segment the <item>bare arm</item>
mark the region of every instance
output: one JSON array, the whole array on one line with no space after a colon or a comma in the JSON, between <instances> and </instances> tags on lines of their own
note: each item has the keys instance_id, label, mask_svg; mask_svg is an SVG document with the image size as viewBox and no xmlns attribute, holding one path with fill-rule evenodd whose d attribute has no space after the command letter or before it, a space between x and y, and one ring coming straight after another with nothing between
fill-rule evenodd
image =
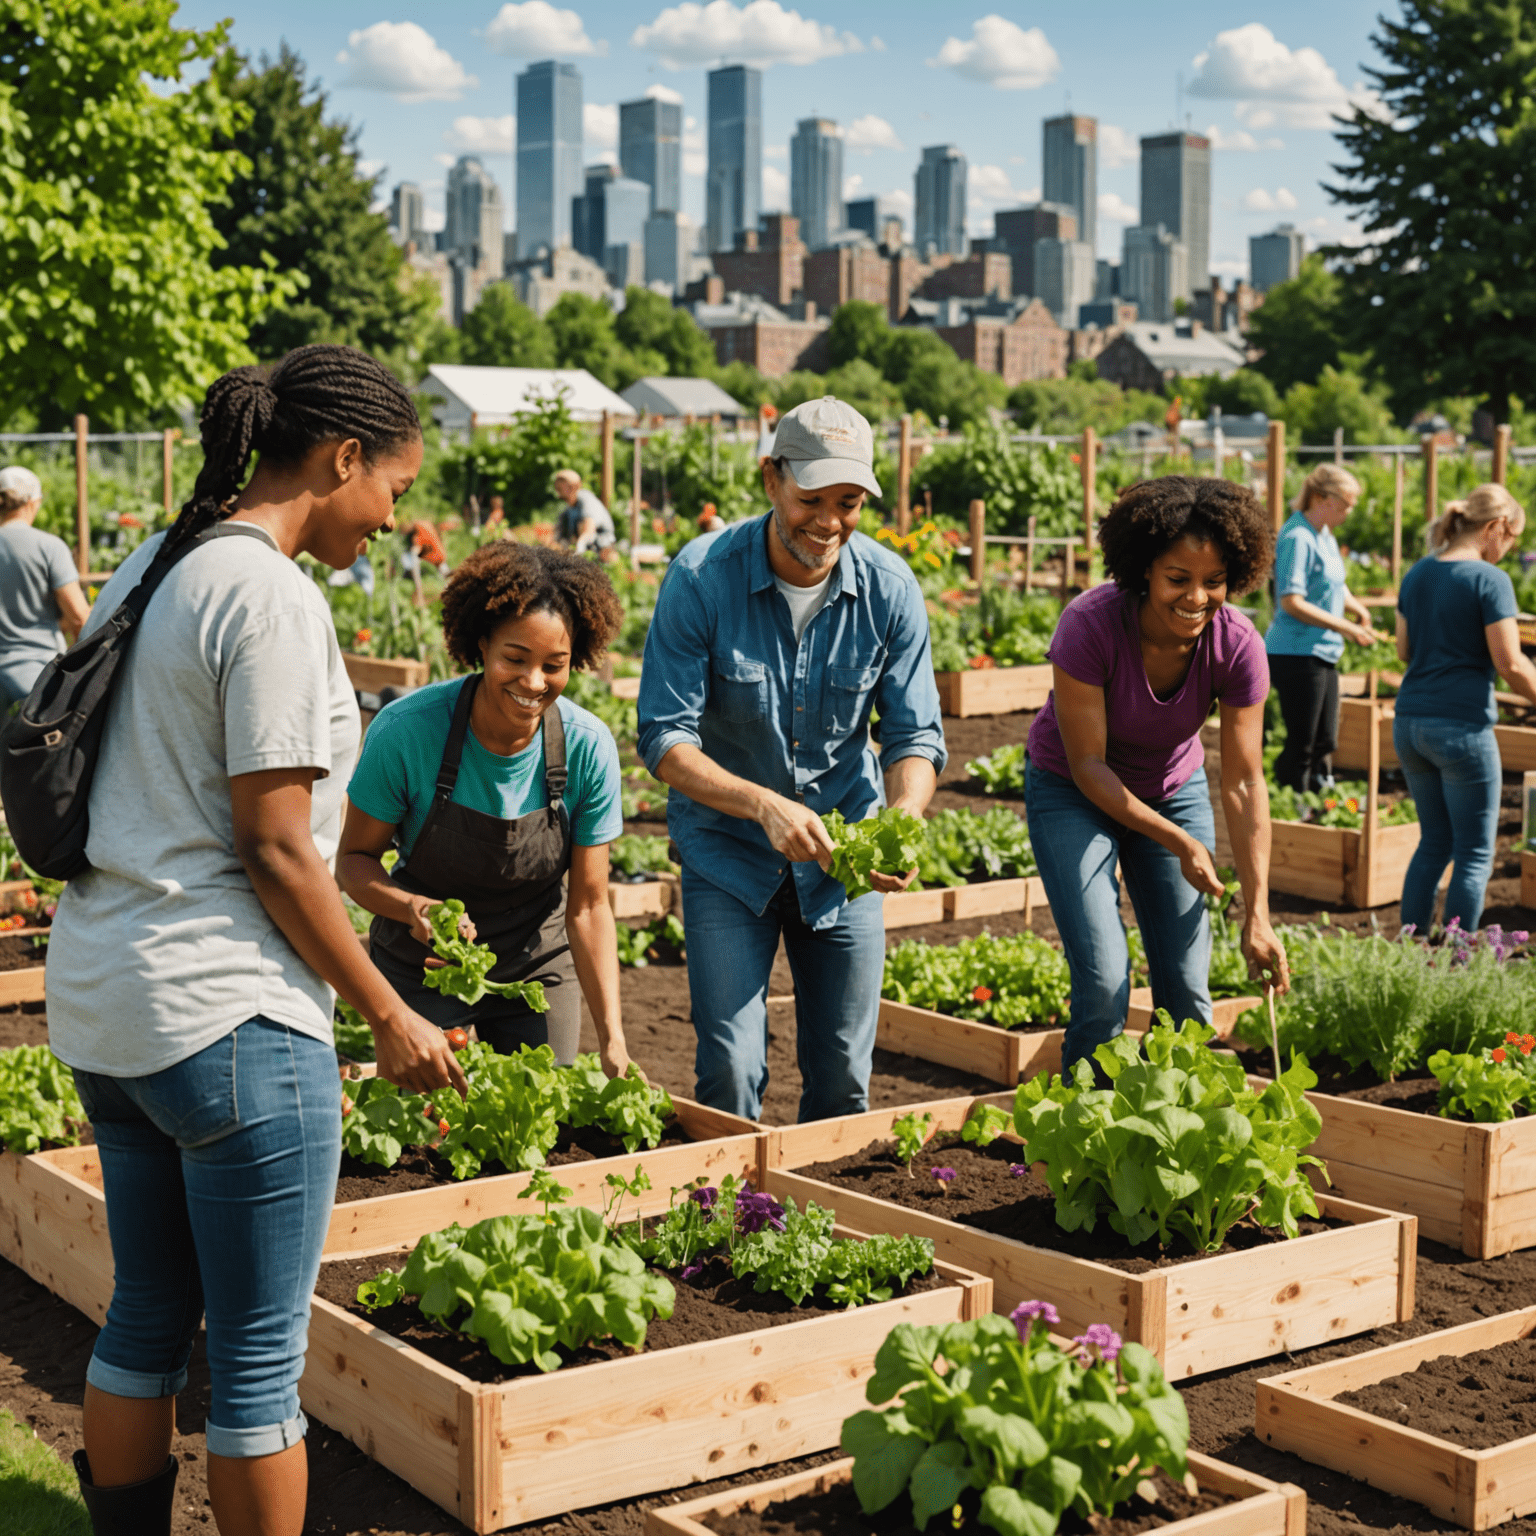
<instances>
[{"instance_id":1,"label":"bare arm","mask_svg":"<svg viewBox=\"0 0 1536 1536\"><path fill-rule=\"evenodd\" d=\"M1271 925L1268 903L1268 884L1271 848L1271 827L1268 794L1263 772L1262 745L1264 702L1242 707L1221 706L1221 798L1243 897L1245 916L1242 941L1251 979L1271 981L1279 994L1290 990L1286 953Z\"/></svg>"},{"instance_id":2,"label":"bare arm","mask_svg":"<svg viewBox=\"0 0 1536 1536\"><path fill-rule=\"evenodd\" d=\"M418 941L431 946L434 936L427 912L437 903L431 897L408 892L391 880L380 858L392 844L397 827L367 815L349 802L336 863L336 882L345 893L366 910L406 925ZM460 923L460 933L473 943L477 935L474 925L466 916Z\"/></svg>"},{"instance_id":3,"label":"bare arm","mask_svg":"<svg viewBox=\"0 0 1536 1536\"><path fill-rule=\"evenodd\" d=\"M1059 666L1053 668L1056 715L1074 783L1090 801L1125 826L1149 837L1179 857L1185 879L1204 894L1219 895L1224 887L1216 872L1210 851L1193 836L1153 810L1130 791L1106 763L1107 722L1103 688L1078 681Z\"/></svg>"},{"instance_id":4,"label":"bare arm","mask_svg":"<svg viewBox=\"0 0 1536 1536\"><path fill-rule=\"evenodd\" d=\"M1336 632L1360 645L1369 646L1381 638L1369 623L1369 611L1356 601L1354 606L1365 614L1365 623L1356 623L1346 618L1336 617L1298 594L1288 593L1280 597L1280 606L1288 614L1302 622ZM1346 597L1346 607L1350 606L1351 599Z\"/></svg>"},{"instance_id":5,"label":"bare arm","mask_svg":"<svg viewBox=\"0 0 1536 1536\"><path fill-rule=\"evenodd\" d=\"M303 960L364 1017L374 1032L379 1073L410 1091L428 1091L450 1084L463 1093L467 1081L440 1030L410 1010L365 954L343 909L336 883L314 844L310 829L313 769L280 769L235 776L230 781L236 851L262 904Z\"/></svg>"},{"instance_id":6,"label":"bare arm","mask_svg":"<svg viewBox=\"0 0 1536 1536\"><path fill-rule=\"evenodd\" d=\"M937 787L937 773L930 759L914 753L895 761L884 775L887 805L922 817ZM915 869L900 877L872 872L869 878L874 889L884 893L892 893L908 889L917 873Z\"/></svg>"},{"instance_id":7,"label":"bare arm","mask_svg":"<svg viewBox=\"0 0 1536 1536\"><path fill-rule=\"evenodd\" d=\"M605 1072L611 1077L623 1076L630 1063L621 1017L620 983L615 923L608 897L609 844L587 847L573 846L566 912L566 927L576 974L599 1036L599 1051Z\"/></svg>"},{"instance_id":8,"label":"bare arm","mask_svg":"<svg viewBox=\"0 0 1536 1536\"><path fill-rule=\"evenodd\" d=\"M54 598L60 614L60 625L70 644L74 643L89 614L89 605L84 596L81 583L77 580L54 589Z\"/></svg>"},{"instance_id":9,"label":"bare arm","mask_svg":"<svg viewBox=\"0 0 1536 1536\"><path fill-rule=\"evenodd\" d=\"M1506 618L1485 626L1485 636L1491 658L1499 674L1508 684L1511 690L1536 704L1536 669L1521 649L1517 619Z\"/></svg>"},{"instance_id":10,"label":"bare arm","mask_svg":"<svg viewBox=\"0 0 1536 1536\"><path fill-rule=\"evenodd\" d=\"M1402 613L1397 613L1396 618L1395 632L1396 650L1399 659L1406 667L1410 661L1410 640L1407 622Z\"/></svg>"}]
</instances>

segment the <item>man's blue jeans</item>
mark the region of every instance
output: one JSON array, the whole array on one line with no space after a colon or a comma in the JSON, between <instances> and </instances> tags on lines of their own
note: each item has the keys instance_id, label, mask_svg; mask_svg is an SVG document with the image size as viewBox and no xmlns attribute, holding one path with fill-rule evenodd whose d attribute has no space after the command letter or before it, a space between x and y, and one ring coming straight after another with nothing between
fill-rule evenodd
<instances>
[{"instance_id":1,"label":"man's blue jeans","mask_svg":"<svg viewBox=\"0 0 1536 1536\"><path fill-rule=\"evenodd\" d=\"M206 1431L209 1452L230 1458L270 1456L300 1442L307 1428L296 1391L305 1360L310 1303L335 1196L341 1137L340 1084L333 1047L257 1015L205 1050L161 1072L138 1078L118 1078L77 1070L74 1076L99 1148L115 1272L114 1295L87 1372L87 1381L105 1393L128 1398L174 1397L185 1384L192 1344L206 1312L211 1399Z\"/></svg>"},{"instance_id":2,"label":"man's blue jeans","mask_svg":"<svg viewBox=\"0 0 1536 1536\"><path fill-rule=\"evenodd\" d=\"M1420 819L1420 841L1406 872L1401 907L1402 921L1426 935L1433 921L1437 887L1448 862L1454 863L1444 909L1444 922L1460 917L1462 930L1475 931L1479 926L1494 858L1502 782L1502 764L1493 728L1445 718L1395 717L1392 738Z\"/></svg>"},{"instance_id":3,"label":"man's blue jeans","mask_svg":"<svg viewBox=\"0 0 1536 1536\"><path fill-rule=\"evenodd\" d=\"M1209 991L1210 927L1201 895L1185 880L1177 857L1150 838L1132 831L1095 806L1069 779L1029 763L1026 769L1025 800L1032 846L1071 971L1071 1013L1062 1053L1062 1075L1069 1074L1074 1063L1123 1031L1129 1004L1129 953L1120 907L1119 863L1139 923L1146 952L1154 1005L1168 1010L1176 1022L1192 1017L1209 1024L1213 1016ZM1206 775L1202 767L1173 795L1147 804L1210 848L1214 846L1214 823Z\"/></svg>"},{"instance_id":4,"label":"man's blue jeans","mask_svg":"<svg viewBox=\"0 0 1536 1536\"><path fill-rule=\"evenodd\" d=\"M686 952L696 1043L697 1100L713 1108L757 1120L768 1081L768 982L782 933L794 981L797 1055L803 1086L798 1115L800 1122L865 1111L886 951L882 896L872 892L843 907L834 925L814 931L803 922L792 880L787 880L761 915L683 864L681 882L687 932Z\"/></svg>"}]
</instances>

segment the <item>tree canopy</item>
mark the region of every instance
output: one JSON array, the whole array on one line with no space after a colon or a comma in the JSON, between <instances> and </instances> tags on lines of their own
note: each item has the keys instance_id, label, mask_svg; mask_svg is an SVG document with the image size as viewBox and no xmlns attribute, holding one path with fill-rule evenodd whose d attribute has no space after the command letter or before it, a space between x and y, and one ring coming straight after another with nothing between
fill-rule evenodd
<instances>
[{"instance_id":1,"label":"tree canopy","mask_svg":"<svg viewBox=\"0 0 1536 1536\"><path fill-rule=\"evenodd\" d=\"M614 328L617 341L638 353L643 349L665 358L667 375L677 377L708 377L715 369L715 356L712 341L686 310L675 306L663 294L632 284L625 293L625 308L615 317Z\"/></svg>"},{"instance_id":2,"label":"tree canopy","mask_svg":"<svg viewBox=\"0 0 1536 1536\"><path fill-rule=\"evenodd\" d=\"M1282 394L1297 383L1313 384L1326 366L1339 366L1343 341L1340 285L1338 277L1326 267L1323 256L1315 252L1304 259L1297 277L1269 288L1263 303L1250 314L1248 340L1263 352L1253 367Z\"/></svg>"},{"instance_id":3,"label":"tree canopy","mask_svg":"<svg viewBox=\"0 0 1536 1536\"><path fill-rule=\"evenodd\" d=\"M482 289L475 307L463 318L455 360L471 365L521 367L551 367L555 365L555 345L548 327L525 305L518 300L509 283L493 282Z\"/></svg>"},{"instance_id":4,"label":"tree canopy","mask_svg":"<svg viewBox=\"0 0 1536 1536\"><path fill-rule=\"evenodd\" d=\"M232 141L247 113L231 94L239 65L222 24L203 32L171 26L176 0L9 0L0 28L0 313L0 421L25 414L51 427L84 409L105 427L164 421L223 371L252 360L246 336L298 284L259 261L223 260L221 237L211 214L244 167Z\"/></svg>"}]
</instances>

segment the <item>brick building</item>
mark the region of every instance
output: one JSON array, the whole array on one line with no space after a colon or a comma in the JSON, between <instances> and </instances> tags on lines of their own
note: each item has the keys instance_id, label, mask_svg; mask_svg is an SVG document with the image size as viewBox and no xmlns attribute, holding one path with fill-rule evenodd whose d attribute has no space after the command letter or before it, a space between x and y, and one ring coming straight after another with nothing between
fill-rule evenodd
<instances>
[{"instance_id":1,"label":"brick building","mask_svg":"<svg viewBox=\"0 0 1536 1536\"><path fill-rule=\"evenodd\" d=\"M774 305L788 305L802 293L805 285L804 268L807 248L799 233L799 220L792 215L776 213L762 216L758 229L738 231L734 250L715 252L712 262L727 291L755 295Z\"/></svg>"},{"instance_id":2,"label":"brick building","mask_svg":"<svg viewBox=\"0 0 1536 1536\"><path fill-rule=\"evenodd\" d=\"M925 299L968 298L982 299L992 297L1007 299L1013 297L1012 278L1012 263L1009 254L1000 251L973 254L962 260L952 260L940 266L935 262L920 284L920 294Z\"/></svg>"},{"instance_id":3,"label":"brick building","mask_svg":"<svg viewBox=\"0 0 1536 1536\"><path fill-rule=\"evenodd\" d=\"M826 371L830 366L827 336L830 321L816 317L816 305L805 303L806 318L795 320L757 296L734 292L721 304L698 302L691 307L695 322L711 336L721 366L738 360L749 364L767 377L777 378L797 369Z\"/></svg>"},{"instance_id":4,"label":"brick building","mask_svg":"<svg viewBox=\"0 0 1536 1536\"><path fill-rule=\"evenodd\" d=\"M1103 350L1097 358L1098 375L1127 388L1159 393L1165 383L1180 376L1216 374L1224 379L1246 364L1244 352L1203 327L1199 321L1181 321L1177 323L1141 322L1129 327Z\"/></svg>"},{"instance_id":5,"label":"brick building","mask_svg":"<svg viewBox=\"0 0 1536 1536\"><path fill-rule=\"evenodd\" d=\"M988 372L999 375L1009 387L1026 380L1065 378L1070 345L1069 333L1062 328L1041 301L1034 299L1012 316L972 313L962 324L934 326L935 333L953 348L959 357Z\"/></svg>"},{"instance_id":6,"label":"brick building","mask_svg":"<svg viewBox=\"0 0 1536 1536\"><path fill-rule=\"evenodd\" d=\"M891 287L890 260L870 243L830 247L807 254L803 263L805 298L815 304L818 312L830 315L842 304L856 301L873 303L889 309Z\"/></svg>"}]
</instances>

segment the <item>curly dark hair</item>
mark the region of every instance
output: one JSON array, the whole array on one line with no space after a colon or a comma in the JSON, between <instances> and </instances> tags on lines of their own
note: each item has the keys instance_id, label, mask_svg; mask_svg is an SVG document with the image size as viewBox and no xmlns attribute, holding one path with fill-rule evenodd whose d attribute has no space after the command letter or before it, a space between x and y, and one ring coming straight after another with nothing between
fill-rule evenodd
<instances>
[{"instance_id":1,"label":"curly dark hair","mask_svg":"<svg viewBox=\"0 0 1536 1536\"><path fill-rule=\"evenodd\" d=\"M481 645L501 623L537 611L551 611L565 622L572 639L571 669L587 668L599 660L623 622L623 611L608 576L596 562L542 546L502 540L483 545L457 567L443 589L442 622L448 652L466 668L482 666Z\"/></svg>"},{"instance_id":2,"label":"curly dark hair","mask_svg":"<svg viewBox=\"0 0 1536 1536\"><path fill-rule=\"evenodd\" d=\"M1263 504L1249 488L1224 479L1176 475L1143 481L1126 489L1104 517L1098 535L1107 574L1124 590L1144 591L1149 565L1184 535L1218 545L1226 561L1229 591L1235 596L1255 589L1268 574L1274 559L1274 535Z\"/></svg>"}]
</instances>

